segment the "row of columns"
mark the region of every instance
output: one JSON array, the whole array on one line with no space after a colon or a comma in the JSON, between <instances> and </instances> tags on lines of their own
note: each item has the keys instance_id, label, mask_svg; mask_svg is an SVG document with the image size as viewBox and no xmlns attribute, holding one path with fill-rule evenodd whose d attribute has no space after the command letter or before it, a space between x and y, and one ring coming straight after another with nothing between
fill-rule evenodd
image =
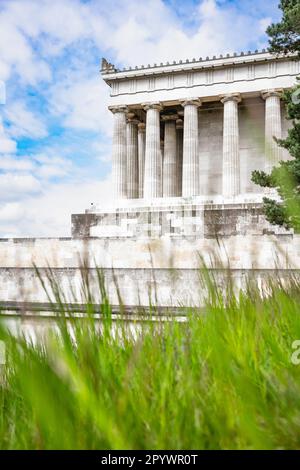
<instances>
[{"instance_id":1,"label":"row of columns","mask_svg":"<svg viewBox=\"0 0 300 470\"><path fill-rule=\"evenodd\" d=\"M114 190L116 199L130 198L128 199L142 198L149 199L161 197L196 196L200 194L198 120L198 108L201 104L201 99L188 99L180 101L184 111L184 120L179 119L177 114L161 116L165 126L164 147L164 159L162 155L160 136L160 112L162 108L161 103L148 103L143 106L146 112L146 124L138 121L133 113L128 111L126 106L109 107L114 114L113 153L113 161L112 170ZM241 101L241 95L232 93L222 97L221 101L224 106L223 139L223 163L222 168L223 196L229 198L240 194L239 124L238 119L238 105ZM274 138L281 138L281 91L269 90L261 93L266 102L265 109L265 151L266 157L265 167L268 172L281 158L281 151Z\"/></svg>"}]
</instances>

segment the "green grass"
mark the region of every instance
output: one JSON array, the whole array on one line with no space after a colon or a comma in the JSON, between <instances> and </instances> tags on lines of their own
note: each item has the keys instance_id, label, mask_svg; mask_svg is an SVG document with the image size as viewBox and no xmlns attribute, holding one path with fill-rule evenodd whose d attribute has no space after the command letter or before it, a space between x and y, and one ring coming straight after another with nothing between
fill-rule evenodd
<instances>
[{"instance_id":1,"label":"green grass","mask_svg":"<svg viewBox=\"0 0 300 470\"><path fill-rule=\"evenodd\" d=\"M93 318L93 304L90 298L87 304L87 320L65 319L63 307L58 318L59 332L52 332L35 346L20 336L16 337L1 327L0 338L6 343L7 363L1 370L0 407L0 448L5 449L268 449L292 449L300 447L300 366L293 365L291 361L293 340L300 339L300 286L295 280L286 288L274 282L270 287L269 298L262 298L253 286L237 299L229 288L226 303L210 283L209 290L211 295L204 312L189 309L187 323L169 322L144 322L136 340L131 336L127 322L119 322L114 329L109 302L106 298L103 307L105 319L99 332L99 324Z\"/></svg>"}]
</instances>

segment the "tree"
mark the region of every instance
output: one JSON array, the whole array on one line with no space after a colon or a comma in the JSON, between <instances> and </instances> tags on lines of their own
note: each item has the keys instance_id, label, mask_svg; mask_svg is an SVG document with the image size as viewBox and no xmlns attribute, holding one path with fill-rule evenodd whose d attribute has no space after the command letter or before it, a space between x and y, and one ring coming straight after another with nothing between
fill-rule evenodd
<instances>
[{"instance_id":1,"label":"tree","mask_svg":"<svg viewBox=\"0 0 300 470\"><path fill-rule=\"evenodd\" d=\"M263 187L275 188L281 198L280 202L274 200L266 197L263 198L265 216L270 223L279 225L289 228L294 228L298 233L300 229L300 79L294 89L286 91L283 98L286 105L287 119L291 120L293 124L289 131L286 139L275 139L279 146L288 150L292 158L290 161L281 161L278 166L274 167L270 174L257 170L252 173L252 181ZM279 6L283 12L283 16L281 21L268 27L267 32L270 37L269 44L270 44L269 51L273 53L293 54L297 53L300 58L300 0L282 0Z\"/></svg>"},{"instance_id":2,"label":"tree","mask_svg":"<svg viewBox=\"0 0 300 470\"><path fill-rule=\"evenodd\" d=\"M286 54L295 52L300 56L300 0L281 0L279 7L283 13L282 19L279 23L270 25L266 31L270 38L269 42L270 46L270 51L274 53L282 53Z\"/></svg>"}]
</instances>

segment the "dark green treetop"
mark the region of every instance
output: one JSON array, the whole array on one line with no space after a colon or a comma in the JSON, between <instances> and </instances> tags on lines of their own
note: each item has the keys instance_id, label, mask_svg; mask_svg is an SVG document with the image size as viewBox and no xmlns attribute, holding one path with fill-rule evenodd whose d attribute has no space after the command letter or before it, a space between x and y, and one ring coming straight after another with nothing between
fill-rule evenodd
<instances>
[{"instance_id":1,"label":"dark green treetop","mask_svg":"<svg viewBox=\"0 0 300 470\"><path fill-rule=\"evenodd\" d=\"M285 92L283 98L286 105L286 118L292 121L292 126L288 131L288 135L286 139L275 139L279 146L288 150L292 160L285 161L281 161L278 166L274 167L270 174L257 170L252 173L252 181L263 187L276 188L281 198L281 202L265 197L264 200L264 210L267 220L272 223L295 229L295 231L300 232L300 80L294 88ZM271 53L297 53L300 58L300 0L282 0L279 6L283 10L283 15L281 21L268 27L267 32L270 37L269 41L270 45L269 49Z\"/></svg>"}]
</instances>

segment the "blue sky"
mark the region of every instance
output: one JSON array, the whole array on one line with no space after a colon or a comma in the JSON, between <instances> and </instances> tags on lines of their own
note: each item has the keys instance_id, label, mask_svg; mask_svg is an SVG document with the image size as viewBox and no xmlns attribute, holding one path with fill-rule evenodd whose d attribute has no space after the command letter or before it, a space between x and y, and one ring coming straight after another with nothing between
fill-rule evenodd
<instances>
[{"instance_id":1,"label":"blue sky","mask_svg":"<svg viewBox=\"0 0 300 470\"><path fill-rule=\"evenodd\" d=\"M110 190L112 117L107 109L108 89L101 79L99 66L102 55L119 66L153 63L238 51L260 49L267 46L266 27L270 22L279 20L278 0L263 2L256 0L184 0L125 0L0 0L0 81L5 84L6 98L0 106L0 237L13 236L65 236L70 234L70 213L81 212L93 202L109 200Z\"/></svg>"}]
</instances>

